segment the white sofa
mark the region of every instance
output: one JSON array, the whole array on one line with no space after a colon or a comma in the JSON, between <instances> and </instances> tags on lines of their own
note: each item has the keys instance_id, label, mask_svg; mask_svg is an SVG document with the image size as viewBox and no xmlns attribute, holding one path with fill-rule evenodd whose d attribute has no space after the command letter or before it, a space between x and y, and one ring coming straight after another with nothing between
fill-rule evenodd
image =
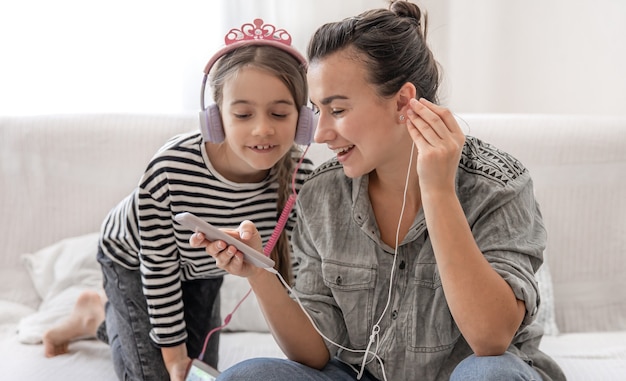
<instances>
[{"instance_id":1,"label":"white sofa","mask_svg":"<svg viewBox=\"0 0 626 381\"><path fill-rule=\"evenodd\" d=\"M39 342L44 329L60 316L68 312L81 289L100 286L99 272L94 258L96 233L105 214L135 186L149 158L166 139L177 133L197 128L196 113L181 115L49 115L29 117L0 117L0 341L0 367L3 379L92 380L116 380L107 346L94 340L85 340L72 343L69 354L47 359ZM543 268L541 279L543 303L542 312L547 334L542 342L542 348L559 362L571 381L626 379L626 118L531 115L462 115L459 120L468 134L480 137L513 154L531 169L548 232L547 267ZM263 355L282 356L267 329L251 296L236 313L227 332L223 332L219 367L223 369L244 358ZM228 313L247 289L245 281L228 277L223 288L223 314ZM309 152L317 163L331 155L324 146L314 145Z\"/></svg>"}]
</instances>

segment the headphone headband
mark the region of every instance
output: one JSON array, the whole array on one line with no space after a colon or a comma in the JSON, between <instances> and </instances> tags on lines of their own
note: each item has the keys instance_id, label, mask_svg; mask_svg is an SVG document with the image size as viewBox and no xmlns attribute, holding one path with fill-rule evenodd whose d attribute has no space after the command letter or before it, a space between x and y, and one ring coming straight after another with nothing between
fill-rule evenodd
<instances>
[{"instance_id":1,"label":"headphone headband","mask_svg":"<svg viewBox=\"0 0 626 381\"><path fill-rule=\"evenodd\" d=\"M216 52L210 59L206 65L203 74L208 75L210 71L217 61L223 56L234 50L235 50L243 46L255 45L262 46L272 46L280 49L290 54L306 68L307 64L306 60L295 48L280 42L268 40L255 40L251 41L248 40L244 41L239 41L223 47Z\"/></svg>"}]
</instances>

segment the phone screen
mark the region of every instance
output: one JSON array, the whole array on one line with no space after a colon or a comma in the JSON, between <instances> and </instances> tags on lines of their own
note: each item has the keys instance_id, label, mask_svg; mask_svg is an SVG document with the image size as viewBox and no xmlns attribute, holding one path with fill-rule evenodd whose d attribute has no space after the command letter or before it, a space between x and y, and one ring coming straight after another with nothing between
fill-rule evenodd
<instances>
[{"instance_id":1,"label":"phone screen","mask_svg":"<svg viewBox=\"0 0 626 381\"><path fill-rule=\"evenodd\" d=\"M199 360L194 360L189 368L186 376L185 381L215 381L217 376L218 372L211 368L207 365L198 361Z\"/></svg>"}]
</instances>

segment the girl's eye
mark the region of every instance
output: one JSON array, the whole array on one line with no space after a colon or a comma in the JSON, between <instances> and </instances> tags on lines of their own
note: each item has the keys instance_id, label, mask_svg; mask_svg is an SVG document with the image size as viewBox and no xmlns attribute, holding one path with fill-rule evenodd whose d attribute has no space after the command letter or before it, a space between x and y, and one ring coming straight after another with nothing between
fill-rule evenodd
<instances>
[{"instance_id":1,"label":"girl's eye","mask_svg":"<svg viewBox=\"0 0 626 381\"><path fill-rule=\"evenodd\" d=\"M273 113L272 115L277 118L281 118L280 119L288 117L287 116L287 114Z\"/></svg>"},{"instance_id":2,"label":"girl's eye","mask_svg":"<svg viewBox=\"0 0 626 381\"><path fill-rule=\"evenodd\" d=\"M331 114L336 116L341 114L344 110L342 109L331 109Z\"/></svg>"},{"instance_id":3,"label":"girl's eye","mask_svg":"<svg viewBox=\"0 0 626 381\"><path fill-rule=\"evenodd\" d=\"M238 119L244 119L250 116L250 114L234 114L234 117Z\"/></svg>"}]
</instances>

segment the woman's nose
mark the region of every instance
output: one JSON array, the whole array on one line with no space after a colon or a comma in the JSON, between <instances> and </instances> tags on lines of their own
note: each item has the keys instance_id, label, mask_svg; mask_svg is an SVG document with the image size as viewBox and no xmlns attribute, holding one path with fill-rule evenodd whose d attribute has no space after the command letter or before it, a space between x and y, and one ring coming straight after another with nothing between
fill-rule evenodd
<instances>
[{"instance_id":1,"label":"woman's nose","mask_svg":"<svg viewBox=\"0 0 626 381\"><path fill-rule=\"evenodd\" d=\"M332 130L328 124L323 120L325 119L320 112L315 119L316 121L316 127L314 137L314 141L317 143L324 143L329 141L333 139L333 134Z\"/></svg>"}]
</instances>

